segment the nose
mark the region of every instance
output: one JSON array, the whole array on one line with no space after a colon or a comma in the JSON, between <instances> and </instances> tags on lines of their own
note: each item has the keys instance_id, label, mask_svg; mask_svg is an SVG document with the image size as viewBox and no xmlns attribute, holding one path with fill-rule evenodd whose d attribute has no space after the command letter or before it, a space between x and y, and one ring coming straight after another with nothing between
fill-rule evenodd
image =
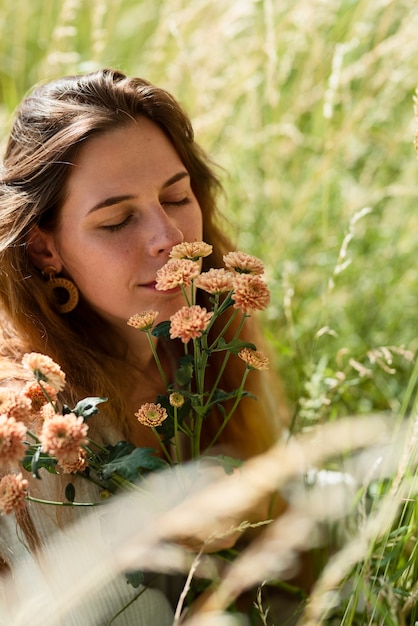
<instances>
[{"instance_id":1,"label":"nose","mask_svg":"<svg viewBox=\"0 0 418 626\"><path fill-rule=\"evenodd\" d=\"M181 243L184 239L183 233L173 218L170 218L165 211L163 206L160 205L151 210L148 227L149 231L148 242L149 255L154 257L161 256L167 256L173 246Z\"/></svg>"}]
</instances>

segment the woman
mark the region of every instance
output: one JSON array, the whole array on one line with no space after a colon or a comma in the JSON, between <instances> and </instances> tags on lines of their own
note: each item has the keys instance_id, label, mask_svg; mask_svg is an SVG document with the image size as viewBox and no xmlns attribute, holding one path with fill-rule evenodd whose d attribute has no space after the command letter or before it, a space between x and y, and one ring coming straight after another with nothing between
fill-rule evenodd
<instances>
[{"instance_id":1,"label":"woman","mask_svg":"<svg viewBox=\"0 0 418 626\"><path fill-rule=\"evenodd\" d=\"M37 352L50 356L67 375L64 400L70 406L82 397L96 395L110 398L91 421L89 434L100 443L114 443L123 438L138 446L157 447L152 430L140 424L133 414L143 402L152 402L164 389L145 334L126 325L129 317L147 309L159 311L159 321L166 320L185 303L179 290L159 291L155 285L157 271L167 262L171 248L184 241L204 241L213 246L213 254L202 263L221 268L223 255L232 249L226 236L217 224L216 199L221 186L206 156L194 141L191 123L176 101L168 93L141 79L130 79L119 72L106 69L88 75L63 78L34 90L19 107L5 153L0 192L0 297L4 319L2 349L3 381L10 386L26 380L19 361L24 353ZM259 399L244 398L218 442L225 451L245 459L268 448L281 431L283 403L271 397L261 373L253 372L248 387ZM32 507L25 523L33 548L42 543L44 509ZM173 376L177 354L161 339L156 348L168 380ZM226 368L222 381L222 389L235 389L241 381L243 365ZM210 443L221 422L216 412L205 421L203 440ZM259 339L255 322L249 318L243 337L257 344ZM58 287L64 286L71 300L64 306L57 299ZM60 480L42 480L33 488L55 489ZM207 304L207 293L198 290L201 305ZM64 521L58 516L52 523L59 525Z\"/></svg>"}]
</instances>

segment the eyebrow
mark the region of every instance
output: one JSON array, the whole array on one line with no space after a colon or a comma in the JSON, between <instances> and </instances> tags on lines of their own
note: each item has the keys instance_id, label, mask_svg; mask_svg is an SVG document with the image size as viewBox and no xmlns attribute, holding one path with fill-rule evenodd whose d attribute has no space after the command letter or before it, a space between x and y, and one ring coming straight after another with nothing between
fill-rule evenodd
<instances>
[{"instance_id":1,"label":"eyebrow","mask_svg":"<svg viewBox=\"0 0 418 626\"><path fill-rule=\"evenodd\" d=\"M134 199L136 197L131 194L129 195L120 195L112 196L100 201L91 208L88 212L88 214L92 213L100 209L121 203L122 202ZM162 189L166 189L180 180L189 176L188 171L182 171L177 173L171 177L162 185Z\"/></svg>"}]
</instances>

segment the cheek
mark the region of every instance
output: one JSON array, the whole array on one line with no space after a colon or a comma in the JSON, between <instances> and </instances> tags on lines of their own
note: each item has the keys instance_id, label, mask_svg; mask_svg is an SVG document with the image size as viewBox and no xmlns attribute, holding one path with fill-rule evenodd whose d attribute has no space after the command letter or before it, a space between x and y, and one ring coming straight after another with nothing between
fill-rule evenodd
<instances>
[{"instance_id":1,"label":"cheek","mask_svg":"<svg viewBox=\"0 0 418 626\"><path fill-rule=\"evenodd\" d=\"M185 216L182 231L186 241L201 240L203 235L203 222L202 213L198 204L197 207L191 212Z\"/></svg>"}]
</instances>

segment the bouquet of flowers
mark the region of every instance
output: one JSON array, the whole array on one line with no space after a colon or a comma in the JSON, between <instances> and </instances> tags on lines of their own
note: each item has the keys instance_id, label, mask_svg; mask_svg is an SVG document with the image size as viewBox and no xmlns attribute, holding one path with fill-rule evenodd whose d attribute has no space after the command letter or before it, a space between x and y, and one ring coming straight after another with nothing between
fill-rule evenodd
<instances>
[{"instance_id":1,"label":"bouquet of flowers","mask_svg":"<svg viewBox=\"0 0 418 626\"><path fill-rule=\"evenodd\" d=\"M102 494L108 494L118 488L131 487L143 474L183 461L181 439L189 441L188 458L197 458L208 453L232 417L241 399L246 395L245 384L249 371L268 369L268 359L251 343L241 340L240 335L246 319L256 310L263 310L269 303L269 290L263 278L264 266L260 259L241 252L230 252L224 256L224 267L201 272L202 258L212 254L212 247L204 242L185 242L173 247L168 262L158 271L156 288L160 290L183 289L185 305L168 319L156 324L158 311L147 311L132 315L127 324L146 334L166 391L153 402L142 405L135 414L139 422L152 429L156 437L156 442L163 452L163 459L151 448L138 448L123 440L112 446L101 446L88 437L88 419L98 411L98 405L107 398L91 397L82 399L73 408L57 403L58 394L65 388L65 373L50 357L37 353L24 354L22 365L33 373L34 380L26 384L21 392L3 390L0 400L0 468L6 472L0 482L0 509L5 515L19 510L25 499L36 500L28 492L28 482L18 468L22 466L38 479L40 467L57 474L79 474L103 486ZM167 380L155 348L155 339L160 337L170 340L180 339L184 349L173 381ZM233 354L245 364L241 383L237 388L225 390L218 386ZM215 408L222 416L222 423L209 445L202 449L201 436L205 419ZM214 353L222 353L221 366L217 369L214 382L208 387L206 373ZM197 289L209 293L210 311L196 303ZM67 505L75 505L74 484L69 483L66 490ZM226 468L239 464L239 460L224 457L220 460ZM35 432L27 428L28 422L40 425ZM87 506L95 503L76 503Z\"/></svg>"}]
</instances>

